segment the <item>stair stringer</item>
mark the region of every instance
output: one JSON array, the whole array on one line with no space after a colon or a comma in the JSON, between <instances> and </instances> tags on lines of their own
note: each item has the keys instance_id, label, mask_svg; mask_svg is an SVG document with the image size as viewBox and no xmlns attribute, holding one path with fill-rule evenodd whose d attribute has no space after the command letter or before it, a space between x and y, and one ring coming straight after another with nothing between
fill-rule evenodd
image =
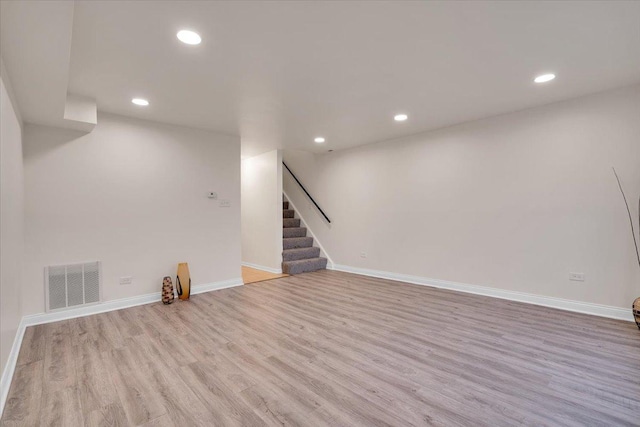
<instances>
[{"instance_id":1,"label":"stair stringer","mask_svg":"<svg viewBox=\"0 0 640 427\"><path fill-rule=\"evenodd\" d=\"M322 245L320 241L309 226L307 222L301 213L301 209L300 211L291 200L291 199L283 189L284 201L289 202L290 206L297 214L301 221L301 227L306 227L308 235L314 238L314 243L319 247L321 252L320 255L322 257L327 258L327 269L333 269L334 264L331 258L327 252Z\"/></svg>"}]
</instances>

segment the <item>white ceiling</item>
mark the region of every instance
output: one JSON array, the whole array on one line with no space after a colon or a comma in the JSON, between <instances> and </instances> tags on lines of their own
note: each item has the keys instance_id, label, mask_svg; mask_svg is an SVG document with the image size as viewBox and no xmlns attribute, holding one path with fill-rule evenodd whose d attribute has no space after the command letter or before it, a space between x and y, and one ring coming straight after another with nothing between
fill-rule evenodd
<instances>
[{"instance_id":1,"label":"white ceiling","mask_svg":"<svg viewBox=\"0 0 640 427\"><path fill-rule=\"evenodd\" d=\"M321 151L344 148L393 138L640 82L640 2L332 2L283 2L87 1L75 3L70 57L50 59L56 70L66 61L69 92L96 98L98 110L241 135L243 155L254 155L277 147ZM38 90L36 82L24 82L37 77L16 71L30 54L26 40L5 55L9 29L2 28L2 53L26 121L45 121L45 115L24 98L32 99ZM12 25L43 41L51 31L64 33L63 22L26 20L25 25ZM184 46L174 35L182 28L195 29L204 39L200 46ZM531 79L545 72L557 73L556 81L536 86ZM152 104L145 109L131 105L134 96L146 97ZM391 118L400 111L409 114L408 122L397 123ZM315 136L325 136L326 144L314 144ZM47 70L37 70L40 79L47 80ZM2 25L8 19L3 6Z\"/></svg>"}]
</instances>

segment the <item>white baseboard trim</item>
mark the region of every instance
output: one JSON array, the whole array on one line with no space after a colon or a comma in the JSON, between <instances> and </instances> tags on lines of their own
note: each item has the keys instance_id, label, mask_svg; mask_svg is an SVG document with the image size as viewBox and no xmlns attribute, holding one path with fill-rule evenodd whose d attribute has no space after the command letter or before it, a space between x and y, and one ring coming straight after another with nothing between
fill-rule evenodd
<instances>
[{"instance_id":1,"label":"white baseboard trim","mask_svg":"<svg viewBox=\"0 0 640 427\"><path fill-rule=\"evenodd\" d=\"M108 301L101 303L69 310L49 313L42 313L24 316L19 324L13 344L7 361L0 379L0 417L3 412L13 376L26 327L81 317L157 302L161 300L161 293L157 292L138 296ZM244 285L241 277L228 280L220 281L206 284L194 285L191 290L192 295Z\"/></svg>"},{"instance_id":2,"label":"white baseboard trim","mask_svg":"<svg viewBox=\"0 0 640 427\"><path fill-rule=\"evenodd\" d=\"M243 279L240 277L236 278L207 284L195 285L192 289L191 294L199 294L219 290L225 289L238 286L243 286Z\"/></svg>"},{"instance_id":3,"label":"white baseboard trim","mask_svg":"<svg viewBox=\"0 0 640 427\"><path fill-rule=\"evenodd\" d=\"M264 271L276 274L282 274L282 270L281 268L275 269L277 268L272 268L256 264L246 262L242 262L242 266L243 266Z\"/></svg>"},{"instance_id":4,"label":"white baseboard trim","mask_svg":"<svg viewBox=\"0 0 640 427\"><path fill-rule=\"evenodd\" d=\"M23 339L26 326L23 318L19 324L16 333L13 344L10 351L9 356L3 370L0 380L0 418L3 412L10 388L11 383L15 370L19 353Z\"/></svg>"},{"instance_id":5,"label":"white baseboard trim","mask_svg":"<svg viewBox=\"0 0 640 427\"><path fill-rule=\"evenodd\" d=\"M32 315L24 316L25 325L29 326L48 323L112 311L145 304L156 302L161 300L161 292L157 292L148 294L108 301L84 307L56 312L48 313L41 313ZM206 284L194 285L191 290L191 294L196 294L243 285L242 278L237 278Z\"/></svg>"},{"instance_id":6,"label":"white baseboard trim","mask_svg":"<svg viewBox=\"0 0 640 427\"><path fill-rule=\"evenodd\" d=\"M427 286L487 296L565 310L626 321L634 321L631 309L622 308L545 296L538 295L481 286L421 277L383 271L372 270L355 267L334 264L331 269L351 273Z\"/></svg>"}]
</instances>

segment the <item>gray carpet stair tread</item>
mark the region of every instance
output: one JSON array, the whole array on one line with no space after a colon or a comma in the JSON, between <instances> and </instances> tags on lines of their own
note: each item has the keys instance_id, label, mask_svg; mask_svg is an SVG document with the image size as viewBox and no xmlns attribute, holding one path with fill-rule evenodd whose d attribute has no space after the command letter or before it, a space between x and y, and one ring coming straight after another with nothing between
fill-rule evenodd
<instances>
[{"instance_id":1,"label":"gray carpet stair tread","mask_svg":"<svg viewBox=\"0 0 640 427\"><path fill-rule=\"evenodd\" d=\"M295 218L295 210L291 207L289 201L283 201L283 236L282 269L284 274L296 274L314 271L326 268L327 263L327 259L320 256L321 251L319 247L313 247L314 238L306 235L308 231L306 227L301 227L301 218Z\"/></svg>"},{"instance_id":2,"label":"gray carpet stair tread","mask_svg":"<svg viewBox=\"0 0 640 427\"><path fill-rule=\"evenodd\" d=\"M307 228L303 227L289 227L287 228L283 228L283 236L284 238L297 237L306 237L307 233Z\"/></svg>"},{"instance_id":3,"label":"gray carpet stair tread","mask_svg":"<svg viewBox=\"0 0 640 427\"><path fill-rule=\"evenodd\" d=\"M327 259L318 257L318 258L305 259L293 261L287 261L282 263L283 273L288 274L297 274L325 269L327 264Z\"/></svg>"},{"instance_id":4,"label":"gray carpet stair tread","mask_svg":"<svg viewBox=\"0 0 640 427\"><path fill-rule=\"evenodd\" d=\"M283 221L283 226L284 228L295 227L300 227L301 221L299 218L284 218Z\"/></svg>"},{"instance_id":5,"label":"gray carpet stair tread","mask_svg":"<svg viewBox=\"0 0 640 427\"><path fill-rule=\"evenodd\" d=\"M292 261L304 259L314 258L318 258L320 254L320 247L307 247L304 248L287 249L283 251L283 261Z\"/></svg>"},{"instance_id":6,"label":"gray carpet stair tread","mask_svg":"<svg viewBox=\"0 0 640 427\"><path fill-rule=\"evenodd\" d=\"M313 243L313 237L295 237L293 238L283 238L283 249L288 249L308 247L312 247Z\"/></svg>"}]
</instances>

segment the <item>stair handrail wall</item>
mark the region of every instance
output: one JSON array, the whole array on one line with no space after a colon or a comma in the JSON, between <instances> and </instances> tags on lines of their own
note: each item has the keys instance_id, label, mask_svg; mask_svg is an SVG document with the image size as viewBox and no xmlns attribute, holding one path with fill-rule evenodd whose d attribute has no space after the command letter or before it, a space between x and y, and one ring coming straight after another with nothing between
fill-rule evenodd
<instances>
[{"instance_id":1,"label":"stair handrail wall","mask_svg":"<svg viewBox=\"0 0 640 427\"><path fill-rule=\"evenodd\" d=\"M290 206L295 210L299 217L301 221L301 225L307 228L307 232L313 237L315 243L320 249L322 254L328 261L327 268L333 270L334 263L332 259L325 249L320 241L309 226L309 223L305 219L301 212L292 201L288 194L283 190L283 194Z\"/></svg>"},{"instance_id":2,"label":"stair handrail wall","mask_svg":"<svg viewBox=\"0 0 640 427\"><path fill-rule=\"evenodd\" d=\"M319 211L327 221L329 223L331 223L331 220L329 218L316 202L303 185L298 179L288 166L287 166L285 162L283 161L282 163L285 168L289 172L296 182Z\"/></svg>"}]
</instances>

